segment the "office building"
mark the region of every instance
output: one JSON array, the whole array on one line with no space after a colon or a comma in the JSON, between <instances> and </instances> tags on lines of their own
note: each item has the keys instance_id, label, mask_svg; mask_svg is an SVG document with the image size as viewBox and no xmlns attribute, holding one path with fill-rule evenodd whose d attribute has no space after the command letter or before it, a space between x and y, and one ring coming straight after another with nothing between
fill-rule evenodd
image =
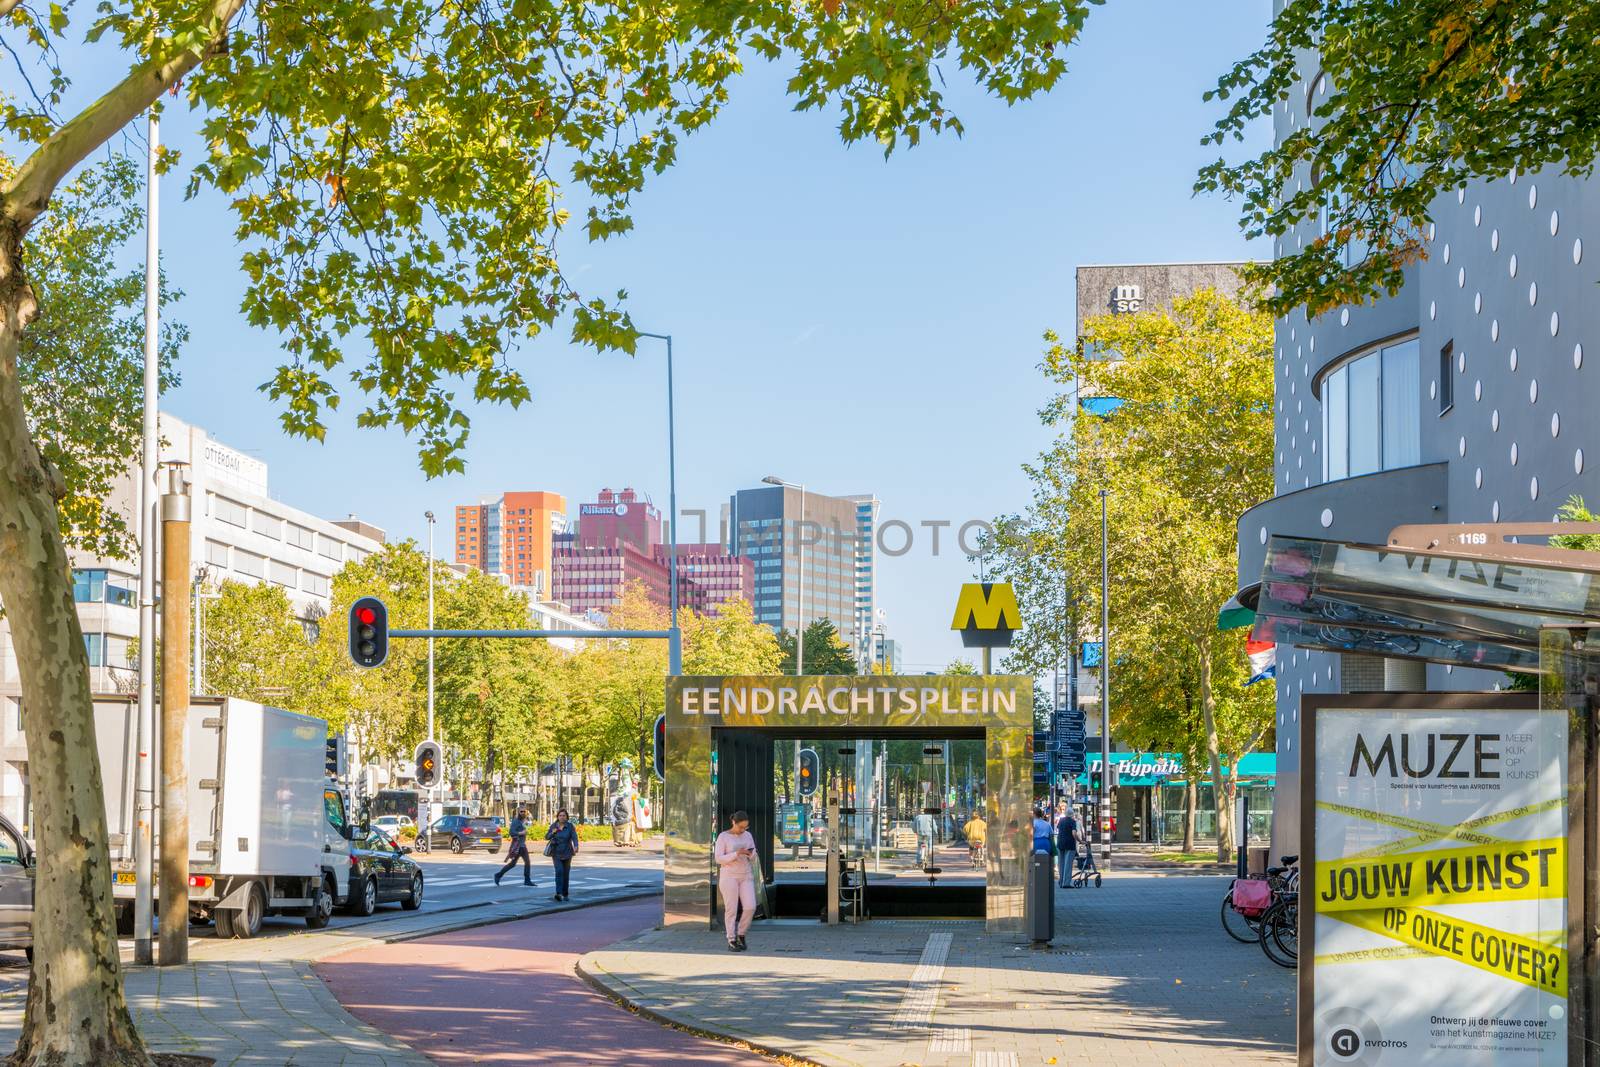
<instances>
[{"instance_id":1,"label":"office building","mask_svg":"<svg viewBox=\"0 0 1600 1067\"><path fill-rule=\"evenodd\" d=\"M860 580L866 578L866 598L871 599L872 577L870 563L864 572L860 569L861 510L872 498L831 496L795 487L776 485L738 491L730 498L728 532L731 552L753 559L756 618L778 630L796 631L818 619L830 619L858 655L865 639L859 630L858 601ZM866 614L865 625L870 625L871 613ZM871 546L865 550L870 561Z\"/></svg>"},{"instance_id":2,"label":"office building","mask_svg":"<svg viewBox=\"0 0 1600 1067\"><path fill-rule=\"evenodd\" d=\"M629 487L617 492L604 488L593 502L579 505L577 530L557 536L553 557L554 597L578 613L606 616L620 599L625 584L636 581L642 583L651 601L665 608L671 604L670 548L664 541L665 526L658 510ZM754 562L730 553L719 543L679 544L678 586L680 607L715 615L723 602L736 597L749 601L753 598Z\"/></svg>"},{"instance_id":3,"label":"office building","mask_svg":"<svg viewBox=\"0 0 1600 1067\"><path fill-rule=\"evenodd\" d=\"M849 496L856 506L855 579L855 604L852 633L860 662L863 668L875 660L871 636L876 625L875 576L875 558L877 523L881 503L875 496L863 494Z\"/></svg>"},{"instance_id":4,"label":"office building","mask_svg":"<svg viewBox=\"0 0 1600 1067\"><path fill-rule=\"evenodd\" d=\"M283 589L310 634L329 609L333 576L348 562L358 563L383 546L384 532L352 516L334 523L295 508L270 495L267 464L211 437L207 431L163 413L159 423L162 462L185 462L191 489L191 558L195 579L215 588L224 581L269 582ZM96 692L131 692L137 690L137 662L129 662L128 647L138 635L139 559L113 560L72 552L73 592L90 662L91 684ZM21 684L8 626L0 619L0 810L25 828L31 823L26 744L20 724ZM127 471L110 499L110 506L133 521L139 469Z\"/></svg>"},{"instance_id":5,"label":"office building","mask_svg":"<svg viewBox=\"0 0 1600 1067\"><path fill-rule=\"evenodd\" d=\"M551 585L554 537L567 529L565 498L558 494L544 491L517 491L455 508L455 562L501 577L512 585L529 586L545 598Z\"/></svg>"},{"instance_id":6,"label":"office building","mask_svg":"<svg viewBox=\"0 0 1600 1067\"><path fill-rule=\"evenodd\" d=\"M1270 535L1383 545L1400 524L1547 522L1573 494L1600 503L1600 425L1591 415L1600 402L1600 301L1595 300L1595 256L1600 250L1600 182L1551 171L1476 180L1433 201L1424 257L1406 268L1401 290L1362 306L1337 307L1313 318L1300 308L1275 323L1275 496L1242 515L1238 527L1240 587L1245 598L1260 579ZM1400 658L1281 647L1276 650L1278 777L1274 849L1297 850L1300 700L1306 694L1386 690L1487 690L1506 683L1502 673ZM1276 137L1324 120L1312 114L1325 88L1313 53L1303 58L1303 81L1275 113ZM1315 220L1280 238L1275 254L1288 254L1323 236Z\"/></svg>"}]
</instances>

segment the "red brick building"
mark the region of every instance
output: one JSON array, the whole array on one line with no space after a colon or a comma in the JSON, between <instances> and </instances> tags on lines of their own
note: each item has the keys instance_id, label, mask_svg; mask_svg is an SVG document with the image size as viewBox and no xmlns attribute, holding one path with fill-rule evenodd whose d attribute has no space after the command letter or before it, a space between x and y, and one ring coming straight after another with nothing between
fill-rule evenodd
<instances>
[{"instance_id":1,"label":"red brick building","mask_svg":"<svg viewBox=\"0 0 1600 1067\"><path fill-rule=\"evenodd\" d=\"M505 576L512 584L537 588L549 599L553 575L552 551L555 536L565 525L566 501L560 494L541 491L507 492L495 500L455 507L455 562L492 574Z\"/></svg>"}]
</instances>

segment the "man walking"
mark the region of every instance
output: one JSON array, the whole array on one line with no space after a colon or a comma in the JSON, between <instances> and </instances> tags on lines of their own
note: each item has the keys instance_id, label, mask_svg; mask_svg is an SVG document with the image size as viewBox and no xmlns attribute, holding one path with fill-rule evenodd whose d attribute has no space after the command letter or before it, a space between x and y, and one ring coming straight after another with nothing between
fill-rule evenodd
<instances>
[{"instance_id":1,"label":"man walking","mask_svg":"<svg viewBox=\"0 0 1600 1067\"><path fill-rule=\"evenodd\" d=\"M1057 820L1056 825L1057 845L1060 861L1060 888L1071 888L1073 871L1076 862L1077 846L1077 825L1070 808L1066 803L1059 803L1057 810Z\"/></svg>"},{"instance_id":2,"label":"man walking","mask_svg":"<svg viewBox=\"0 0 1600 1067\"><path fill-rule=\"evenodd\" d=\"M536 884L531 878L531 861L526 842L526 821L529 815L526 810L519 809L514 816L508 828L510 843L508 859L503 867L494 876L495 885L500 884L502 876L513 868L519 859L524 863L524 885L532 886Z\"/></svg>"}]
</instances>

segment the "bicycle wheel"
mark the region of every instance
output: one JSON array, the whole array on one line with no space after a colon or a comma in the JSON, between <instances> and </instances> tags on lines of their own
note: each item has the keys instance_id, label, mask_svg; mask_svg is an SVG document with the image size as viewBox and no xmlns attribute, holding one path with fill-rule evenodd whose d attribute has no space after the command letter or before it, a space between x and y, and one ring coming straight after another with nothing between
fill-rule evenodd
<instances>
[{"instance_id":1,"label":"bicycle wheel","mask_svg":"<svg viewBox=\"0 0 1600 1067\"><path fill-rule=\"evenodd\" d=\"M1280 944L1279 928L1292 922L1290 911L1284 902L1280 901L1273 904L1261 918L1259 942L1264 953L1272 962L1282 967L1293 969L1297 967L1297 958L1284 952Z\"/></svg>"},{"instance_id":2,"label":"bicycle wheel","mask_svg":"<svg viewBox=\"0 0 1600 1067\"><path fill-rule=\"evenodd\" d=\"M1221 910L1221 918L1223 927L1230 937L1242 943L1253 943L1259 941L1259 934L1254 923L1233 907L1232 889L1223 898Z\"/></svg>"},{"instance_id":3,"label":"bicycle wheel","mask_svg":"<svg viewBox=\"0 0 1600 1067\"><path fill-rule=\"evenodd\" d=\"M1271 931L1272 939L1277 950L1287 959L1298 961L1298 907L1296 898L1288 898L1282 903L1283 919L1274 925Z\"/></svg>"}]
</instances>

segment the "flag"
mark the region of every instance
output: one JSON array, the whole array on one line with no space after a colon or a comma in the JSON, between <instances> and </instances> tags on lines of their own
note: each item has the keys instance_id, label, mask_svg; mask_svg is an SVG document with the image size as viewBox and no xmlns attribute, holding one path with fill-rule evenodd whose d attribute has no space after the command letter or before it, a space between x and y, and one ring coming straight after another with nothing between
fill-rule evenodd
<instances>
[{"instance_id":1,"label":"flag","mask_svg":"<svg viewBox=\"0 0 1600 1067\"><path fill-rule=\"evenodd\" d=\"M1276 676L1276 647L1273 642L1249 640L1246 644L1246 652L1250 667L1251 676L1246 684L1253 684L1264 679Z\"/></svg>"}]
</instances>

